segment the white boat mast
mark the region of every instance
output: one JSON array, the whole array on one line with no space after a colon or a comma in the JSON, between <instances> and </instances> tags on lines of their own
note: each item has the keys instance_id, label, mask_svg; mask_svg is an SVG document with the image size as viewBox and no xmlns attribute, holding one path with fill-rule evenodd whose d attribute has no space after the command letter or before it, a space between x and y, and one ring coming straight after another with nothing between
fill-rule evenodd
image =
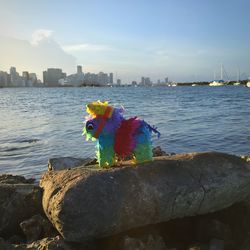
<instances>
[{"instance_id":1,"label":"white boat mast","mask_svg":"<svg viewBox=\"0 0 250 250\"><path fill-rule=\"evenodd\" d=\"M223 80L223 64L221 62L221 73L220 71L221 75L221 79L219 80Z\"/></svg>"},{"instance_id":2,"label":"white boat mast","mask_svg":"<svg viewBox=\"0 0 250 250\"><path fill-rule=\"evenodd\" d=\"M240 69L238 67L237 76L237 82L241 81L240 80Z\"/></svg>"}]
</instances>

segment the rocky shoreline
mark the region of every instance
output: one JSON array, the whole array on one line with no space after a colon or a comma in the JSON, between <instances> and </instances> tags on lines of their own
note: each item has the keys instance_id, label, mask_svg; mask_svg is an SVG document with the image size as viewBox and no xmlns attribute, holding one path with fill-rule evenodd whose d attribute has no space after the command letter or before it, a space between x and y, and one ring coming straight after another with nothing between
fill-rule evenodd
<instances>
[{"instance_id":1,"label":"rocky shoreline","mask_svg":"<svg viewBox=\"0 0 250 250\"><path fill-rule=\"evenodd\" d=\"M151 249L160 250L245 250L250 249L250 164L249 157L239 157L222 153L214 152L168 155L158 147L154 151L154 161L138 165L130 165L129 161L120 166L107 169L99 169L94 160L65 157L49 160L48 171L42 177L39 185L35 184L33 179L26 179L22 176L0 175L0 250L19 250L32 249L99 250L105 249L116 250L147 250Z\"/></svg>"}]
</instances>

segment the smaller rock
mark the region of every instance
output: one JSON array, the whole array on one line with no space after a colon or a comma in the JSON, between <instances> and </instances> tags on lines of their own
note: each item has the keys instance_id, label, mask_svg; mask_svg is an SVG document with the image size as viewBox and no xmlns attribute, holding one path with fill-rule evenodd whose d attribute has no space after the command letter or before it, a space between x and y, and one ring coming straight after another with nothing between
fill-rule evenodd
<instances>
[{"instance_id":1,"label":"smaller rock","mask_svg":"<svg viewBox=\"0 0 250 250\"><path fill-rule=\"evenodd\" d=\"M88 166L93 165L99 164L98 163L97 159L91 159L91 160L87 162L84 166Z\"/></svg>"},{"instance_id":2,"label":"smaller rock","mask_svg":"<svg viewBox=\"0 0 250 250\"><path fill-rule=\"evenodd\" d=\"M153 157L162 156L167 156L168 154L166 152L162 150L160 146L156 146L158 147L153 148L152 153L153 151Z\"/></svg>"},{"instance_id":3,"label":"smaller rock","mask_svg":"<svg viewBox=\"0 0 250 250\"><path fill-rule=\"evenodd\" d=\"M248 162L250 162L250 156L244 155L240 155L240 157Z\"/></svg>"},{"instance_id":4,"label":"smaller rock","mask_svg":"<svg viewBox=\"0 0 250 250\"><path fill-rule=\"evenodd\" d=\"M26 240L23 236L22 238L21 235L15 235L11 236L9 239L8 237L8 242L11 244L21 244L26 242Z\"/></svg>"},{"instance_id":5,"label":"smaller rock","mask_svg":"<svg viewBox=\"0 0 250 250\"><path fill-rule=\"evenodd\" d=\"M11 244L7 242L2 238L0 236L0 250L14 250L14 248Z\"/></svg>"},{"instance_id":6,"label":"smaller rock","mask_svg":"<svg viewBox=\"0 0 250 250\"><path fill-rule=\"evenodd\" d=\"M237 249L242 250L249 250L250 249L249 245L250 247L250 233L248 233L248 234L244 240L243 241L243 242L239 244L241 246L237 247Z\"/></svg>"},{"instance_id":7,"label":"smaller rock","mask_svg":"<svg viewBox=\"0 0 250 250\"><path fill-rule=\"evenodd\" d=\"M208 240L212 238L221 239L226 240L231 238L232 237L232 233L229 225L227 225L219 221L214 219L202 218L201 220L200 218L196 224L196 238L199 242L203 242Z\"/></svg>"},{"instance_id":8,"label":"smaller rock","mask_svg":"<svg viewBox=\"0 0 250 250\"><path fill-rule=\"evenodd\" d=\"M191 246L187 249L190 250L210 250L208 245L204 244L196 244Z\"/></svg>"},{"instance_id":9,"label":"smaller rock","mask_svg":"<svg viewBox=\"0 0 250 250\"><path fill-rule=\"evenodd\" d=\"M164 241L162 237L158 235L152 235L150 234L145 236L141 238L134 238L127 236L126 235L122 241L122 244L121 249L126 250L150 250L154 249L155 250L167 250L167 248Z\"/></svg>"},{"instance_id":10,"label":"smaller rock","mask_svg":"<svg viewBox=\"0 0 250 250\"><path fill-rule=\"evenodd\" d=\"M224 242L223 240L215 239L211 239L210 242L210 246L209 250L224 250Z\"/></svg>"},{"instance_id":11,"label":"smaller rock","mask_svg":"<svg viewBox=\"0 0 250 250\"><path fill-rule=\"evenodd\" d=\"M15 234L19 235L22 229L18 226L21 222L34 215L34 214L43 213L42 202L42 189L36 185L30 184L0 184L0 235L3 237L8 238Z\"/></svg>"},{"instance_id":12,"label":"smaller rock","mask_svg":"<svg viewBox=\"0 0 250 250\"><path fill-rule=\"evenodd\" d=\"M26 177L16 175L6 174L2 174L4 175L0 175L0 184L33 184L35 180L35 179L32 178L28 179L24 178Z\"/></svg>"},{"instance_id":13,"label":"smaller rock","mask_svg":"<svg viewBox=\"0 0 250 250\"><path fill-rule=\"evenodd\" d=\"M48 171L55 170L55 171L60 170L68 169L80 166L83 166L92 160L89 158L84 159L82 158L65 157L61 157L59 158L53 158L48 160Z\"/></svg>"},{"instance_id":14,"label":"smaller rock","mask_svg":"<svg viewBox=\"0 0 250 250\"><path fill-rule=\"evenodd\" d=\"M24 233L28 242L32 242L43 238L56 236L58 234L48 219L39 214L31 217L31 218L20 223L20 226Z\"/></svg>"}]
</instances>

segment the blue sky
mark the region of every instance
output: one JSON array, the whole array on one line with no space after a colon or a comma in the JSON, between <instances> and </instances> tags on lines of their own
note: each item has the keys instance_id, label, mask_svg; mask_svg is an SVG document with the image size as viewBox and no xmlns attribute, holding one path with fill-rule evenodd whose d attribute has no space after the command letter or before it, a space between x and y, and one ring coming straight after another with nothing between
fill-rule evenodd
<instances>
[{"instance_id":1,"label":"blue sky","mask_svg":"<svg viewBox=\"0 0 250 250\"><path fill-rule=\"evenodd\" d=\"M42 71L48 67L60 67L69 74L75 72L77 63L83 65L84 72L113 72L125 82L139 80L141 76L150 76L152 80L163 79L168 76L170 80L181 81L213 80L214 70L219 78L219 64L223 64L230 78L236 78L237 68L241 70L241 79L250 76L250 27L249 22L250 0L164 0L132 0L123 1L113 0L66 1L52 0L35 1L31 0L0 0L0 53L3 57L0 61L0 70L9 70L10 66L15 65L18 71L26 70L33 71L40 75Z\"/></svg>"}]
</instances>

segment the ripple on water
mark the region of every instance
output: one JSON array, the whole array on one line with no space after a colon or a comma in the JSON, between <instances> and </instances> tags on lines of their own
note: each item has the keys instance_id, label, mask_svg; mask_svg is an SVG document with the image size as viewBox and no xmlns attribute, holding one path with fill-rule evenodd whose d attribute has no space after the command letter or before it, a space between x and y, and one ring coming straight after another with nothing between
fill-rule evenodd
<instances>
[{"instance_id":1,"label":"ripple on water","mask_svg":"<svg viewBox=\"0 0 250 250\"><path fill-rule=\"evenodd\" d=\"M42 172L46 170L48 158L64 156L81 157L93 157L95 153L95 143L86 141L81 135L83 118L87 115L83 111L86 103L95 100L108 100L117 106L124 105L126 117L137 116L156 126L161 133L160 139L153 138L154 145L160 145L165 151L179 153L183 152L216 150L229 153L250 155L250 91L246 88L234 88L228 87L222 88L200 87L194 88L183 87L179 88L49 88L1 89L0 108L0 172L16 173L38 178Z\"/></svg>"}]
</instances>

